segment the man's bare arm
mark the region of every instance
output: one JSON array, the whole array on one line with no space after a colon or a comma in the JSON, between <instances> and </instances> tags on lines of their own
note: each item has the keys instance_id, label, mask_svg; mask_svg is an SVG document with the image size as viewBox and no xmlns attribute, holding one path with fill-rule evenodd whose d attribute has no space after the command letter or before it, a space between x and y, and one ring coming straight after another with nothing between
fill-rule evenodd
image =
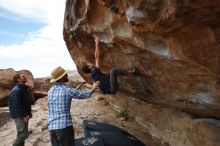
<instances>
[{"instance_id":1,"label":"man's bare arm","mask_svg":"<svg viewBox=\"0 0 220 146\"><path fill-rule=\"evenodd\" d=\"M91 92L94 93L95 91L99 86L100 85L100 81L96 81L95 83L94 81L92 88L91 87Z\"/></svg>"},{"instance_id":2,"label":"man's bare arm","mask_svg":"<svg viewBox=\"0 0 220 146\"><path fill-rule=\"evenodd\" d=\"M97 36L95 39L95 65L98 69L100 66L100 56L99 43L99 39Z\"/></svg>"}]
</instances>

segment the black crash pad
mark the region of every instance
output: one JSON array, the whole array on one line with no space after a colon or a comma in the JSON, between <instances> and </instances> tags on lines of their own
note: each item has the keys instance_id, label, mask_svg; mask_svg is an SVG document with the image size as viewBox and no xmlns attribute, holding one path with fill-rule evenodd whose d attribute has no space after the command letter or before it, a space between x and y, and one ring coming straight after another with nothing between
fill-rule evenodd
<instances>
[{"instance_id":1,"label":"black crash pad","mask_svg":"<svg viewBox=\"0 0 220 146\"><path fill-rule=\"evenodd\" d=\"M84 133L85 131L85 136L88 137L97 137L101 140L102 139L104 143L105 146L146 146L143 143L133 136L126 132L110 131L102 131L98 130L100 131L90 130L85 130Z\"/></svg>"},{"instance_id":2,"label":"black crash pad","mask_svg":"<svg viewBox=\"0 0 220 146\"><path fill-rule=\"evenodd\" d=\"M94 137L103 142L104 144L104 146L145 146L142 142L122 129L112 125L106 123L102 123L93 121L89 121L85 120L86 121L83 121L84 132L86 137ZM77 144L76 146L78 146ZM80 144L79 146L81 146Z\"/></svg>"},{"instance_id":3,"label":"black crash pad","mask_svg":"<svg viewBox=\"0 0 220 146\"><path fill-rule=\"evenodd\" d=\"M103 131L124 131L124 130L115 126L105 123L98 122L85 120L84 119L83 124L84 129L89 130L93 130L100 131L98 130Z\"/></svg>"},{"instance_id":4,"label":"black crash pad","mask_svg":"<svg viewBox=\"0 0 220 146\"><path fill-rule=\"evenodd\" d=\"M105 146L103 141L104 140L97 137L85 137L87 138L83 138L77 139L75 141L75 146Z\"/></svg>"}]
</instances>

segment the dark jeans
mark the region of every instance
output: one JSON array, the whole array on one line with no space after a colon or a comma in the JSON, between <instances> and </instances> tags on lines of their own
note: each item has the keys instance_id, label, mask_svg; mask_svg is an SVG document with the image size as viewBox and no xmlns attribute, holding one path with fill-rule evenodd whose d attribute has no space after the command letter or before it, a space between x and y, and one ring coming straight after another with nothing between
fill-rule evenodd
<instances>
[{"instance_id":1,"label":"dark jeans","mask_svg":"<svg viewBox=\"0 0 220 146\"><path fill-rule=\"evenodd\" d=\"M70 126L63 129L51 130L50 131L50 135L52 146L75 146L74 134L74 130L72 126Z\"/></svg>"},{"instance_id":2,"label":"dark jeans","mask_svg":"<svg viewBox=\"0 0 220 146\"><path fill-rule=\"evenodd\" d=\"M13 119L16 125L17 133L17 137L13 144L13 146L24 146L25 140L28 136L28 123L25 123L22 118L16 118L18 119Z\"/></svg>"},{"instance_id":3,"label":"dark jeans","mask_svg":"<svg viewBox=\"0 0 220 146\"><path fill-rule=\"evenodd\" d=\"M118 80L117 77L120 76L126 76L128 74L127 70L120 69L114 68L110 70L110 86L111 94L115 94L118 90L119 86L118 84Z\"/></svg>"}]
</instances>

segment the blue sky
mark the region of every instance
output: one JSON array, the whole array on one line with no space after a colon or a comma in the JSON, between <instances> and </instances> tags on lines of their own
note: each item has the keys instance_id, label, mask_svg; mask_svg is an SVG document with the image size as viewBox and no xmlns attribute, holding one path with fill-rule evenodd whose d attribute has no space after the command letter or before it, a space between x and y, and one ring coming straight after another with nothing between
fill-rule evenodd
<instances>
[{"instance_id":1,"label":"blue sky","mask_svg":"<svg viewBox=\"0 0 220 146\"><path fill-rule=\"evenodd\" d=\"M51 71L54 67L61 66L65 68L73 70L76 69L74 62L73 62L69 53L63 40L62 32L63 28L63 20L65 5L65 1L61 0L19 0L19 2L15 0L0 0L0 69L13 68L16 70L26 69L31 71L35 77L42 77L49 76Z\"/></svg>"},{"instance_id":2,"label":"blue sky","mask_svg":"<svg viewBox=\"0 0 220 146\"><path fill-rule=\"evenodd\" d=\"M18 44L24 42L28 36L29 33L38 30L46 25L46 23L40 21L36 21L29 19L31 18L26 18L18 14L14 13L2 8L0 8L0 43L1 45L5 45Z\"/></svg>"}]
</instances>

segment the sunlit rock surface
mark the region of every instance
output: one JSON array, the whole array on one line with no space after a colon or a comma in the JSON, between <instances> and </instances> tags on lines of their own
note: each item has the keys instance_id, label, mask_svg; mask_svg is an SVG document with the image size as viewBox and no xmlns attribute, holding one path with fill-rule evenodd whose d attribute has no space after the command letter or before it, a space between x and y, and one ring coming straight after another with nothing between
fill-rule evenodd
<instances>
[{"instance_id":1,"label":"sunlit rock surface","mask_svg":"<svg viewBox=\"0 0 220 146\"><path fill-rule=\"evenodd\" d=\"M216 0L211 1L205 0L180 0L178 1L170 0L93 0L67 0L64 21L64 39L71 55L78 68L79 73L83 76L85 80L90 81L89 76L82 73L81 66L87 60L94 61L94 36L100 37L101 61L101 70L107 73L112 67L128 68L133 64L137 67L140 72L139 76L120 78L120 90L116 97L123 93L124 97L123 99L125 103L130 97L161 107L184 112L189 116L211 118L220 118L220 81L219 83L220 72L220 1ZM187 139L187 143L198 144L192 140ZM205 133L212 138L213 131ZM220 142L214 142L210 140L209 142L216 146ZM141 113L143 110L133 109ZM130 109L130 105L128 105L124 108ZM182 130L177 129L177 135ZM184 145L184 142L178 145Z\"/></svg>"},{"instance_id":2,"label":"sunlit rock surface","mask_svg":"<svg viewBox=\"0 0 220 146\"><path fill-rule=\"evenodd\" d=\"M44 77L46 78L34 78L34 88L35 88L34 92L35 98L36 100L40 98L42 98L46 96L47 96L47 94L51 86L50 80L52 80L48 77Z\"/></svg>"}]
</instances>

